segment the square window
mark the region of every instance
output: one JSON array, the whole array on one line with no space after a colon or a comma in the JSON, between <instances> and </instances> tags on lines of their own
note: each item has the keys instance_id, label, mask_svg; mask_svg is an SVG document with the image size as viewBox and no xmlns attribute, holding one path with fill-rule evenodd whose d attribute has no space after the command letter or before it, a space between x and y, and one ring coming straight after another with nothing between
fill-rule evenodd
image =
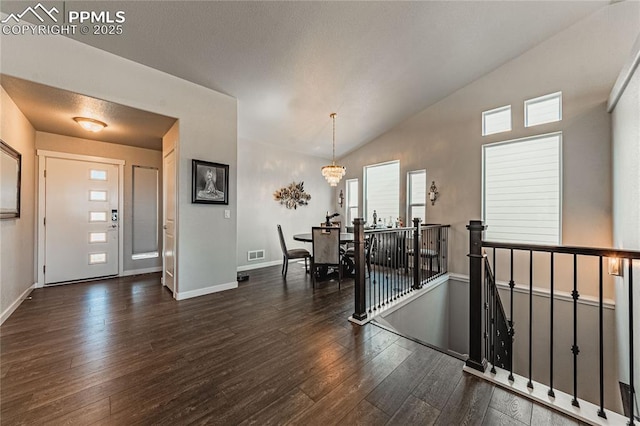
<instances>
[{"instance_id":1,"label":"square window","mask_svg":"<svg viewBox=\"0 0 640 426\"><path fill-rule=\"evenodd\" d=\"M555 93L543 96L525 101L525 127L529 127L542 124L554 122L562 120L562 92Z\"/></svg>"},{"instance_id":2,"label":"square window","mask_svg":"<svg viewBox=\"0 0 640 426\"><path fill-rule=\"evenodd\" d=\"M482 136L509 131L512 129L511 108L511 104L506 106L482 112Z\"/></svg>"}]
</instances>

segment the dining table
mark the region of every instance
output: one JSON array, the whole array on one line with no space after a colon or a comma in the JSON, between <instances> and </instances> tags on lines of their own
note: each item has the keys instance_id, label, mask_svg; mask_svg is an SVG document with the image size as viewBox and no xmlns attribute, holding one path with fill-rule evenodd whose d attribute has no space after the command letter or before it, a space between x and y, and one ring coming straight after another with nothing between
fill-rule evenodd
<instances>
[{"instance_id":1,"label":"dining table","mask_svg":"<svg viewBox=\"0 0 640 426\"><path fill-rule=\"evenodd\" d=\"M298 234L295 234L293 237L294 240L304 242L311 243L313 240L312 233L302 233ZM350 243L354 241L354 233L348 233L340 232L340 243Z\"/></svg>"}]
</instances>

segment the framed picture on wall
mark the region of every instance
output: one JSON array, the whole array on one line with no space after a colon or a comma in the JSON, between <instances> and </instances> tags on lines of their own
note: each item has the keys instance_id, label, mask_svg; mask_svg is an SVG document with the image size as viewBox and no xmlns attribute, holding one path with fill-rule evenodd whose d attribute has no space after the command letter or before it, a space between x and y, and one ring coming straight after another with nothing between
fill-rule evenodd
<instances>
[{"instance_id":1,"label":"framed picture on wall","mask_svg":"<svg viewBox=\"0 0 640 426\"><path fill-rule=\"evenodd\" d=\"M228 192L229 184L228 179L229 169L229 165L192 159L192 203L215 204L219 204L228 205Z\"/></svg>"},{"instance_id":2,"label":"framed picture on wall","mask_svg":"<svg viewBox=\"0 0 640 426\"><path fill-rule=\"evenodd\" d=\"M5 219L20 218L21 169L21 154L8 145L4 141L0 140L0 180L2 188L0 199L0 219Z\"/></svg>"}]
</instances>

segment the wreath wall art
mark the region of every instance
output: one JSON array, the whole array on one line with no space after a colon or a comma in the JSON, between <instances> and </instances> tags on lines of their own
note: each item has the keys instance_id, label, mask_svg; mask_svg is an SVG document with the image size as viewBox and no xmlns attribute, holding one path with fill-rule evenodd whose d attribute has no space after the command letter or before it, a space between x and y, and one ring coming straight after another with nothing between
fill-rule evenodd
<instances>
[{"instance_id":1,"label":"wreath wall art","mask_svg":"<svg viewBox=\"0 0 640 426\"><path fill-rule=\"evenodd\" d=\"M276 190L273 195L275 200L289 209L297 209L298 206L306 206L311 198L310 194L304 192L304 182L302 181L298 183L293 182L289 185Z\"/></svg>"}]
</instances>

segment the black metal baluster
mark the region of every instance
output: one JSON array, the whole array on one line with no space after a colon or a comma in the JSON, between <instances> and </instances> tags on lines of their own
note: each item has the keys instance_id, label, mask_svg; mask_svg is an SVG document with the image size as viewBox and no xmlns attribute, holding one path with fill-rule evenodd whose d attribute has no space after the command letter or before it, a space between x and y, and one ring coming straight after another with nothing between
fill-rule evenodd
<instances>
[{"instance_id":1,"label":"black metal baluster","mask_svg":"<svg viewBox=\"0 0 640 426\"><path fill-rule=\"evenodd\" d=\"M388 261L389 257L388 252L388 235L383 232L381 236L384 242L383 247L384 248L383 253L383 258L382 260L383 264L382 266L384 282L383 285L383 295L382 306L386 306L388 291Z\"/></svg>"},{"instance_id":2,"label":"black metal baluster","mask_svg":"<svg viewBox=\"0 0 640 426\"><path fill-rule=\"evenodd\" d=\"M549 345L550 359L550 383L549 387L548 396L555 397L555 394L553 388L553 379L554 351L553 353L554 345L554 279L554 254L555 253L551 252L550 265L550 341Z\"/></svg>"},{"instance_id":3,"label":"black metal baluster","mask_svg":"<svg viewBox=\"0 0 640 426\"><path fill-rule=\"evenodd\" d=\"M527 387L533 390L532 375L532 336L533 314L533 292L532 294L533 286L533 251L529 250L530 255L529 258L530 262L529 269L529 315L529 348L528 359L529 363L528 370L528 380Z\"/></svg>"},{"instance_id":4,"label":"black metal baluster","mask_svg":"<svg viewBox=\"0 0 640 426\"><path fill-rule=\"evenodd\" d=\"M513 290L515 286L515 283L513 279L513 249L510 249L510 280L509 284L510 290L510 309L509 330L510 342L509 346L510 368L510 372L508 380L513 382L515 379L513 375L513 341L514 337L513 304Z\"/></svg>"},{"instance_id":5,"label":"black metal baluster","mask_svg":"<svg viewBox=\"0 0 640 426\"><path fill-rule=\"evenodd\" d=\"M599 374L600 396L600 407L598 411L598 416L607 419L604 409L604 368L603 335L603 257L599 255Z\"/></svg>"},{"instance_id":6,"label":"black metal baluster","mask_svg":"<svg viewBox=\"0 0 640 426\"><path fill-rule=\"evenodd\" d=\"M484 348L484 359L490 359L488 350L489 348L489 322L488 301L489 275L489 270L485 265L484 272L483 306L484 312L484 328L483 332ZM484 261L486 264L486 257Z\"/></svg>"},{"instance_id":7,"label":"black metal baluster","mask_svg":"<svg viewBox=\"0 0 640 426\"><path fill-rule=\"evenodd\" d=\"M497 340L496 336L497 324L496 318L497 312L497 287L496 283L497 279L496 264L496 251L495 246L492 250L493 281L490 291L491 295L491 308L492 312L491 317L491 322L492 326L491 333L491 342L492 346L491 361L492 366L491 369L491 373L496 374L497 372L495 368L495 362L497 347Z\"/></svg>"},{"instance_id":8,"label":"black metal baluster","mask_svg":"<svg viewBox=\"0 0 640 426\"><path fill-rule=\"evenodd\" d=\"M573 268L574 278L572 295L573 299L573 344L572 348L573 358L573 398L571 402L573 406L579 407L579 403L577 397L577 357L579 353L579 348L577 344L577 303L579 296L577 288L577 255L573 254Z\"/></svg>"},{"instance_id":9,"label":"black metal baluster","mask_svg":"<svg viewBox=\"0 0 640 426\"><path fill-rule=\"evenodd\" d=\"M629 289L628 313L629 317L629 371L630 376L629 391L629 425L633 426L634 424L634 380L634 350L633 307L633 259L629 258L629 269L628 267L629 279L628 281Z\"/></svg>"}]
</instances>

